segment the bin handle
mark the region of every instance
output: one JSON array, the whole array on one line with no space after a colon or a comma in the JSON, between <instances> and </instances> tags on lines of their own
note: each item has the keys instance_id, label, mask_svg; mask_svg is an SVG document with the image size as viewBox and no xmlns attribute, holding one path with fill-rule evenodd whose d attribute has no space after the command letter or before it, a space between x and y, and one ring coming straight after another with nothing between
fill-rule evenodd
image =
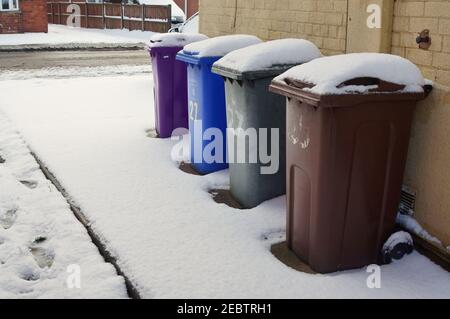
<instances>
[{"instance_id":1,"label":"bin handle","mask_svg":"<svg viewBox=\"0 0 450 319\"><path fill-rule=\"evenodd\" d=\"M294 87L299 89L312 88L316 85L309 83L308 83L290 78L285 78L284 80L287 85Z\"/></svg>"},{"instance_id":2,"label":"bin handle","mask_svg":"<svg viewBox=\"0 0 450 319\"><path fill-rule=\"evenodd\" d=\"M352 79L343 82L336 88L342 88L348 86L371 86L375 85L378 87L368 91L373 92L395 92L403 90L406 86L382 80L378 78L370 77L360 77Z\"/></svg>"},{"instance_id":3,"label":"bin handle","mask_svg":"<svg viewBox=\"0 0 450 319\"><path fill-rule=\"evenodd\" d=\"M428 97L431 93L433 90L433 85L429 84L425 84L423 88L424 88L425 96L426 97Z\"/></svg>"},{"instance_id":4,"label":"bin handle","mask_svg":"<svg viewBox=\"0 0 450 319\"><path fill-rule=\"evenodd\" d=\"M353 79L347 80L336 86L338 88L342 88L348 86L359 86L357 85L368 86L377 85L377 89L371 89L370 92L393 92L405 89L405 85L401 85L371 77L359 77ZM315 84L308 83L290 78L283 79L289 85L300 89L309 88L313 88Z\"/></svg>"},{"instance_id":5,"label":"bin handle","mask_svg":"<svg viewBox=\"0 0 450 319\"><path fill-rule=\"evenodd\" d=\"M372 77L359 77L353 79L342 82L337 88L341 88L354 85L356 86L361 85L366 86L377 85L377 87L368 91L371 92L395 92L403 90L406 86L387 81ZM284 80L287 85L300 89L308 88L309 89L314 87L314 84L309 83L297 80L290 78L285 78ZM433 91L433 86L429 84L423 86L426 97Z\"/></svg>"}]
</instances>

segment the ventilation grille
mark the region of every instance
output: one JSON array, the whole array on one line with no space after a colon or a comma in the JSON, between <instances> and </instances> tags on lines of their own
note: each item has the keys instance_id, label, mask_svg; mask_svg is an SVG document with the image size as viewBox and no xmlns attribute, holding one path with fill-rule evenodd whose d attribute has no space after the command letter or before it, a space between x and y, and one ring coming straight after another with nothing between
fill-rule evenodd
<instances>
[{"instance_id":1,"label":"ventilation grille","mask_svg":"<svg viewBox=\"0 0 450 319\"><path fill-rule=\"evenodd\" d=\"M399 210L401 214L408 215L412 216L414 213L416 201L416 192L405 186L402 187L399 209Z\"/></svg>"}]
</instances>

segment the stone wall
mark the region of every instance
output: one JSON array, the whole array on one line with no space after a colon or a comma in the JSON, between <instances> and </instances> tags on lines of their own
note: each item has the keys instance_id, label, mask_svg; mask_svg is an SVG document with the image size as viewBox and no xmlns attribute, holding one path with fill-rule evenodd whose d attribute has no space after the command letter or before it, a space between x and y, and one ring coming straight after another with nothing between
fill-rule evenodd
<instances>
[{"instance_id":1,"label":"stone wall","mask_svg":"<svg viewBox=\"0 0 450 319\"><path fill-rule=\"evenodd\" d=\"M392 53L408 58L421 69L425 77L435 81L434 91L428 99L419 104L415 116L405 177L405 184L417 193L415 216L430 233L443 241L445 245L450 246L450 91L450 0L278 0L200 0L200 31L210 36L240 33L254 34L265 40L292 37L309 39L317 45L325 55L366 51ZM366 22L369 14L366 10L369 4L378 4L382 9L382 29L368 29ZM424 29L430 29L432 44L429 50L420 49L415 41L418 34Z\"/></svg>"},{"instance_id":2,"label":"stone wall","mask_svg":"<svg viewBox=\"0 0 450 319\"><path fill-rule=\"evenodd\" d=\"M435 82L435 88L431 96L418 106L415 116L405 179L405 184L417 192L417 204L415 216L428 231L442 240L448 247L450 243L450 0L426 0L419 1L397 0L395 4L392 43L392 53L405 57L419 66L425 76ZM429 29L432 40L432 44L428 51L419 49L415 39L423 29Z\"/></svg>"},{"instance_id":3,"label":"stone wall","mask_svg":"<svg viewBox=\"0 0 450 319\"><path fill-rule=\"evenodd\" d=\"M323 50L324 54L330 54L345 53L346 47L347 0L200 0L200 27L202 32L210 36L215 36L236 33L254 34L264 40L270 40L289 37L298 37L310 40Z\"/></svg>"}]
</instances>

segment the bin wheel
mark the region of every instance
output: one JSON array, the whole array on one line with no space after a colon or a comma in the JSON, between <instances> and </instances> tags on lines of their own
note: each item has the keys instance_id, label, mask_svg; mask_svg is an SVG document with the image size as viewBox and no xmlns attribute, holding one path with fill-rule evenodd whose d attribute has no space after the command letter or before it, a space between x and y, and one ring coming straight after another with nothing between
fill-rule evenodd
<instances>
[{"instance_id":1,"label":"bin wheel","mask_svg":"<svg viewBox=\"0 0 450 319\"><path fill-rule=\"evenodd\" d=\"M391 263L393 259L398 260L402 259L406 254L412 254L414 247L413 240L410 234L404 231L400 231L391 235L384 245L382 252L382 258L384 263L387 264Z\"/></svg>"}]
</instances>

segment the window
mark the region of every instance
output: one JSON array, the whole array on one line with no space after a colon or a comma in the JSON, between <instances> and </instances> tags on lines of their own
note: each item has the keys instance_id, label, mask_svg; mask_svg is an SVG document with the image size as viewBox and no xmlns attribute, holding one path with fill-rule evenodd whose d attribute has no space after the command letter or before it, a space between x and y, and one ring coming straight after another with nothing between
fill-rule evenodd
<instances>
[{"instance_id":1,"label":"window","mask_svg":"<svg viewBox=\"0 0 450 319\"><path fill-rule=\"evenodd\" d=\"M0 11L11 11L18 10L19 8L18 0L0 0L1 4L0 7Z\"/></svg>"}]
</instances>

